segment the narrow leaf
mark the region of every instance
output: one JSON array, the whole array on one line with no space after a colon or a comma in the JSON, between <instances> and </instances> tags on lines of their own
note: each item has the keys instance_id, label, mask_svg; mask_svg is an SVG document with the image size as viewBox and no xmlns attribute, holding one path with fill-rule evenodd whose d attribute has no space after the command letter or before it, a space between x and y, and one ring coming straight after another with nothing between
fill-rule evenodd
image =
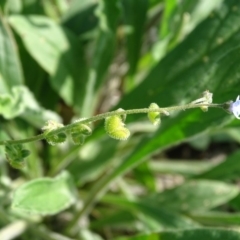
<instances>
[{"instance_id":1,"label":"narrow leaf","mask_svg":"<svg viewBox=\"0 0 240 240\"><path fill-rule=\"evenodd\" d=\"M116 42L116 34L117 26L119 18L119 0L110 0L112 1L105 0L100 1L97 9L96 14L99 19L99 31L95 46L93 53L93 59L90 68L91 68L85 94L84 104L82 112L84 116L89 116L91 115L96 103L96 94L101 86L105 78L104 78L106 74L111 62L114 55Z\"/></svg>"},{"instance_id":2,"label":"narrow leaf","mask_svg":"<svg viewBox=\"0 0 240 240\"><path fill-rule=\"evenodd\" d=\"M122 0L124 15L125 24L129 27L131 28L129 33L127 36L127 47L128 61L130 66L129 69L129 73L131 76L134 75L137 68L137 66L141 49L142 39L144 31L145 24L147 11L148 9L148 0Z\"/></svg>"},{"instance_id":3,"label":"narrow leaf","mask_svg":"<svg viewBox=\"0 0 240 240\"><path fill-rule=\"evenodd\" d=\"M176 211L186 211L184 212L193 211L201 211L211 209L218 206L226 203L230 200L234 198L240 192L236 186L228 184L222 182L214 181L200 180L202 181L190 181L172 189L164 191L164 192L156 194L153 198L159 205L163 205L167 207Z\"/></svg>"},{"instance_id":4,"label":"narrow leaf","mask_svg":"<svg viewBox=\"0 0 240 240\"><path fill-rule=\"evenodd\" d=\"M10 92L12 87L14 86L23 84L23 76L21 67L18 55L16 46L10 29L4 17L3 17L0 12L0 93L8 93Z\"/></svg>"},{"instance_id":5,"label":"narrow leaf","mask_svg":"<svg viewBox=\"0 0 240 240\"><path fill-rule=\"evenodd\" d=\"M128 200L124 198L118 197L108 196L103 197L103 201L120 207L124 210L128 210L135 215L146 225L147 229L156 230L160 228L174 228L193 227L199 225L187 217L180 214L170 211L169 211L163 204L164 208L159 206L161 205L156 205L152 200L144 202L137 200ZM145 217L140 217L143 215Z\"/></svg>"},{"instance_id":6,"label":"narrow leaf","mask_svg":"<svg viewBox=\"0 0 240 240\"><path fill-rule=\"evenodd\" d=\"M217 179L221 180L226 179L230 179L237 178L239 177L240 169L239 158L240 160L240 151L237 151L228 157L222 162L213 168L197 176L197 178Z\"/></svg>"},{"instance_id":7,"label":"narrow leaf","mask_svg":"<svg viewBox=\"0 0 240 240\"><path fill-rule=\"evenodd\" d=\"M74 0L76 1L71 1L70 4L69 8L66 12L62 17L62 22L64 26L70 29L75 33L78 35L81 35L85 33L94 29L97 25L97 18L94 13L96 9L96 2L91 1L87 0L80 0L82 1Z\"/></svg>"}]
</instances>

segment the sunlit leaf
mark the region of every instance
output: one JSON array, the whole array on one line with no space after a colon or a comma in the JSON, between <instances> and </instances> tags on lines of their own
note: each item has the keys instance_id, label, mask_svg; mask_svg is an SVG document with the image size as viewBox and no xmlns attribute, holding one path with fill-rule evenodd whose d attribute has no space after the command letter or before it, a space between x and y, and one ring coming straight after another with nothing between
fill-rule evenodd
<instances>
[{"instance_id":1,"label":"sunlit leaf","mask_svg":"<svg viewBox=\"0 0 240 240\"><path fill-rule=\"evenodd\" d=\"M78 40L75 36L68 31L64 29L53 21L46 17L33 15L28 17L20 16L13 16L10 18L10 22L13 27L22 38L26 48L32 56L50 75L50 82L53 87L66 102L67 104L80 107L81 102L82 100L85 83L84 82L86 75L86 67L80 42Z\"/></svg>"},{"instance_id":2,"label":"sunlit leaf","mask_svg":"<svg viewBox=\"0 0 240 240\"><path fill-rule=\"evenodd\" d=\"M22 211L34 214L49 215L55 214L67 208L75 202L75 194L73 186L71 180L70 176L66 171L53 179L45 177L46 178L41 178L30 181L24 184L15 191L13 198L12 204L12 208Z\"/></svg>"}]
</instances>

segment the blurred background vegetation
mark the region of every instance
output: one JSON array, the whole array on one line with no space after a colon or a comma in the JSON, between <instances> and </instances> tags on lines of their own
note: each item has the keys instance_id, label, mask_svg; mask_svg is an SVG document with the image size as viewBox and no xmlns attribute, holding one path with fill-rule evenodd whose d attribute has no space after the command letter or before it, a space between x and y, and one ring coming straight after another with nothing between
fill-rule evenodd
<instances>
[{"instance_id":1,"label":"blurred background vegetation","mask_svg":"<svg viewBox=\"0 0 240 240\"><path fill-rule=\"evenodd\" d=\"M235 0L36 0L0 0L0 140L26 138L41 133L41 129L47 120L55 120L67 124L79 118L84 118L119 108L131 109L148 107L154 101L161 107L185 104L198 98L205 89L213 91L213 102L220 103L235 99L240 92L240 2ZM127 141L121 142L109 138L104 131L104 125L102 121L93 124L93 133L82 146L76 146L70 141L58 146L50 146L44 141L26 144L31 153L24 168L20 170L13 169L6 160L4 148L0 148L0 239L39 240L66 240L70 239L99 240L104 239L147 240L239 239L240 209L239 181L240 169L240 122L220 109L211 109L206 113L198 109L172 114L168 117L163 117L161 126L157 128L151 125L144 114L128 115L126 123L131 131L131 136Z\"/></svg>"}]
</instances>

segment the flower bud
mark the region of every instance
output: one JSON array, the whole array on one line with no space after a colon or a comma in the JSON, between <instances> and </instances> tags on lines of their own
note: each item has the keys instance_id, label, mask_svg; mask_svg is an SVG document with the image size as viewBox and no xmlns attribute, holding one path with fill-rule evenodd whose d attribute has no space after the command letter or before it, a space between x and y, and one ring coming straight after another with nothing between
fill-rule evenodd
<instances>
[{"instance_id":1,"label":"flower bud","mask_svg":"<svg viewBox=\"0 0 240 240\"><path fill-rule=\"evenodd\" d=\"M212 98L213 94L207 90L203 92L202 97L204 100L202 103L211 104L213 100ZM200 107L202 111L206 112L208 111L208 107L207 106L203 106L201 107Z\"/></svg>"},{"instance_id":2,"label":"flower bud","mask_svg":"<svg viewBox=\"0 0 240 240\"><path fill-rule=\"evenodd\" d=\"M239 114L240 116L240 97L238 96L235 102L229 102L228 111L234 115L237 119L240 119Z\"/></svg>"},{"instance_id":3,"label":"flower bud","mask_svg":"<svg viewBox=\"0 0 240 240\"><path fill-rule=\"evenodd\" d=\"M160 114L160 112L148 112L148 118L152 124L156 126L160 125L161 121ZM159 109L159 106L155 103L151 103L149 107L149 109Z\"/></svg>"},{"instance_id":4,"label":"flower bud","mask_svg":"<svg viewBox=\"0 0 240 240\"><path fill-rule=\"evenodd\" d=\"M193 102L190 103L192 104L211 104L213 100L212 98L213 94L214 93L209 92L209 90L207 90L202 93L202 97L198 99L193 101ZM201 110L205 112L208 111L208 106L201 106L201 108L200 106Z\"/></svg>"}]
</instances>

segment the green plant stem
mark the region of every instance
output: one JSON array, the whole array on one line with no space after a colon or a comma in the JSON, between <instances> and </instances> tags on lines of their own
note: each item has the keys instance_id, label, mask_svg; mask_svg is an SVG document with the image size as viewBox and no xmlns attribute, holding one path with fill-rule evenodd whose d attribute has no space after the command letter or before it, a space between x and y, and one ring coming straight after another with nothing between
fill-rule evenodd
<instances>
[{"instance_id":1,"label":"green plant stem","mask_svg":"<svg viewBox=\"0 0 240 240\"><path fill-rule=\"evenodd\" d=\"M167 112L175 111L180 110L184 110L202 107L207 106L205 107L220 108L225 109L227 108L225 107L229 105L228 101L227 103L217 104L192 104L192 103L184 105L179 106L175 106L163 108L155 109L144 108L140 109L133 109L121 111L115 111L104 113L88 118L84 119L80 119L80 120L73 123L57 129L56 130L52 130L48 135L48 136L52 136L56 134L58 134L65 131L69 131L72 128L80 123L89 123L104 119L108 117L116 115L131 114L147 113L152 112L159 112L164 114ZM45 139L45 135L44 134L40 134L33 137L28 138L19 140L10 140L0 141L0 145L15 144L22 144L26 143L40 140Z\"/></svg>"}]
</instances>

